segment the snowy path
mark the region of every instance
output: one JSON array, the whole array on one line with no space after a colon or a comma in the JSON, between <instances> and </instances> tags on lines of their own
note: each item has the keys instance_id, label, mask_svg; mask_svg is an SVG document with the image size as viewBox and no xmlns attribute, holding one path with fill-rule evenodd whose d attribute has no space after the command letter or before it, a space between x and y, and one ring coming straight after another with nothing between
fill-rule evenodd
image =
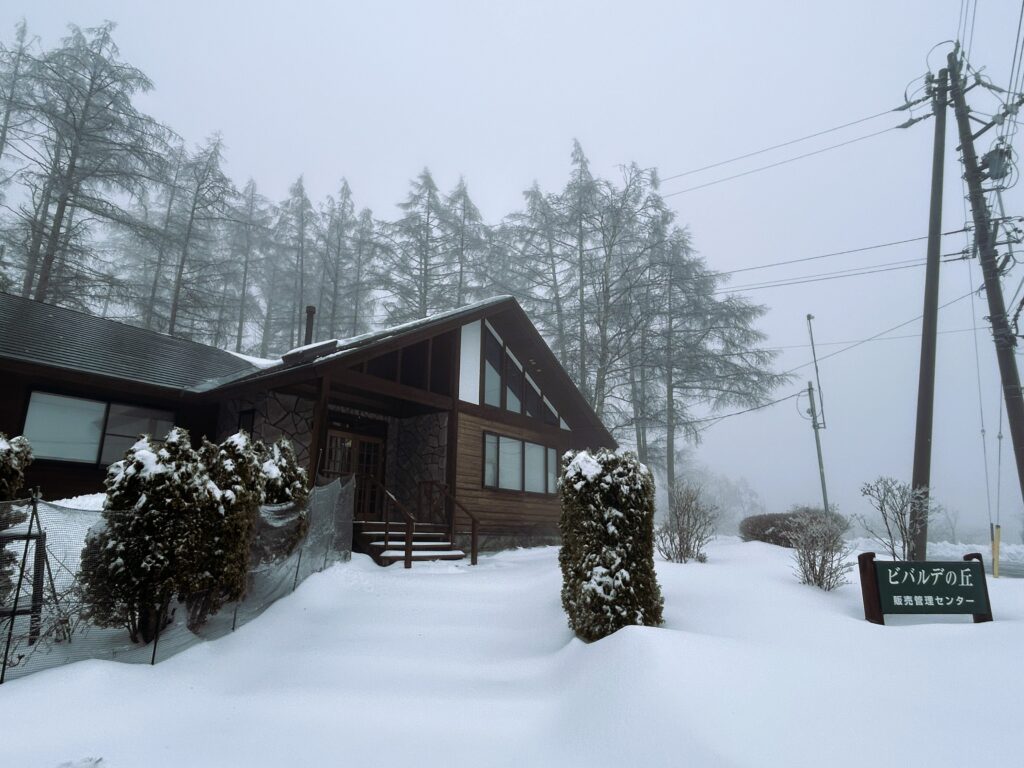
<instances>
[{"instance_id":1,"label":"snowy path","mask_svg":"<svg viewBox=\"0 0 1024 768\"><path fill-rule=\"evenodd\" d=\"M589 647L569 636L560 607L556 549L522 550L483 558L476 569L459 563L380 569L363 556L310 578L292 595L234 634L196 647L154 667L91 661L32 675L0 687L0 766L47 767L103 756L102 768L409 764L420 766L846 766L961 765L977 759L1019 765L1016 706L1024 687L1018 648L1024 635L1024 580L990 581L996 623L974 626L964 617L892 620L892 626L878 627L863 622L857 585L828 595L794 582L786 552L767 545L726 541L713 545L708 565L658 565L666 600L666 629L628 629Z\"/></svg>"}]
</instances>

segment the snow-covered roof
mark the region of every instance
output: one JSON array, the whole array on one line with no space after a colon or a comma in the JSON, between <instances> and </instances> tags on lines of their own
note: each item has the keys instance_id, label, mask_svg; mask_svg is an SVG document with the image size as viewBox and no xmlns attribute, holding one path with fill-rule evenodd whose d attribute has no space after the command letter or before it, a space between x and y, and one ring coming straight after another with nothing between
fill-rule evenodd
<instances>
[{"instance_id":1,"label":"snow-covered roof","mask_svg":"<svg viewBox=\"0 0 1024 768\"><path fill-rule=\"evenodd\" d=\"M172 390L189 390L212 380L229 380L249 375L260 370L250 362L218 348L69 309L0 292L0 359L79 372Z\"/></svg>"}]
</instances>

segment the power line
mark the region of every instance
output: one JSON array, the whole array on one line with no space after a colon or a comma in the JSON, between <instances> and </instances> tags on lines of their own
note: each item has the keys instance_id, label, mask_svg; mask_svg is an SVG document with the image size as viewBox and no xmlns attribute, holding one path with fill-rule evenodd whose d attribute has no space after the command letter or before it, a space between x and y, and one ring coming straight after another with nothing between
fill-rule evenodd
<instances>
[{"instance_id":1,"label":"power line","mask_svg":"<svg viewBox=\"0 0 1024 768\"><path fill-rule=\"evenodd\" d=\"M748 153L662 178L661 182L669 181L725 165L778 149L786 147L878 118L893 112L906 109L907 105L887 110L804 136L757 150Z\"/></svg>"},{"instance_id":2,"label":"power line","mask_svg":"<svg viewBox=\"0 0 1024 768\"><path fill-rule=\"evenodd\" d=\"M783 280L752 284L720 289L713 292L714 295L792 286L875 274L917 268L925 265L924 260L917 259L900 262L893 262L886 264L875 265L871 268L862 267Z\"/></svg>"},{"instance_id":3,"label":"power line","mask_svg":"<svg viewBox=\"0 0 1024 768\"><path fill-rule=\"evenodd\" d=\"M767 408L800 396L803 392L796 392L787 396L767 403L742 410L716 416L692 420L685 422L688 425L710 422L705 426L696 431L704 431L712 426L721 420Z\"/></svg>"},{"instance_id":4,"label":"power line","mask_svg":"<svg viewBox=\"0 0 1024 768\"><path fill-rule=\"evenodd\" d=\"M725 271L712 273L720 276L736 274L773 267L793 264L851 254L927 240L927 235L911 238L827 253L813 256ZM968 232L966 227L942 233L944 236Z\"/></svg>"},{"instance_id":5,"label":"power line","mask_svg":"<svg viewBox=\"0 0 1024 768\"><path fill-rule=\"evenodd\" d=\"M792 162L821 154L825 152L843 147L881 135L888 132L909 126L910 120L908 122L839 143L773 163L719 179L691 187L661 195L663 199L679 195L747 176L756 173L778 167ZM927 119L927 116L917 119Z\"/></svg>"},{"instance_id":6,"label":"power line","mask_svg":"<svg viewBox=\"0 0 1024 768\"><path fill-rule=\"evenodd\" d=\"M755 352L773 352L800 349L809 349L811 344L794 344L792 345L782 345L770 347L761 347L754 349L731 353L721 353L716 356L724 357L748 355ZM895 336L885 336L870 340L872 342L882 342L896 340L920 339L920 334L904 334ZM862 340L843 340L827 342L816 341L816 346L820 347L827 346L838 346L862 343L869 343ZM942 330L936 332L940 335L972 333L976 334L983 329L977 327L969 328Z\"/></svg>"},{"instance_id":7,"label":"power line","mask_svg":"<svg viewBox=\"0 0 1024 768\"><path fill-rule=\"evenodd\" d=\"M875 340L882 336L906 326L921 319L924 315L918 315L901 323L864 339L858 341L848 346L830 353L818 358L819 362L838 355ZM973 290L939 306L940 310L965 299L973 294ZM791 373L814 364L813 360L785 371L783 375Z\"/></svg>"}]
</instances>

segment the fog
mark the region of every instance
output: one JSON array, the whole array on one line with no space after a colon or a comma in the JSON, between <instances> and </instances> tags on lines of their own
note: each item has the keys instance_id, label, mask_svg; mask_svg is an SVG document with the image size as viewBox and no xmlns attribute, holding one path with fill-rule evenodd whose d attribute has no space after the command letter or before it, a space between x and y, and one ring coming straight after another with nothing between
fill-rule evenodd
<instances>
[{"instance_id":1,"label":"fog","mask_svg":"<svg viewBox=\"0 0 1024 768\"><path fill-rule=\"evenodd\" d=\"M48 45L57 42L69 21L85 27L113 19L122 56L153 78L155 89L140 99L141 107L194 143L219 130L225 139L228 172L236 183L255 177L266 196L280 200L300 173L314 200L333 192L344 175L360 205L391 216L415 174L428 165L443 190L464 178L488 223L522 206L522 194L535 180L546 190L564 186L573 138L580 140L595 173L615 177L619 165L634 161L667 177L898 107L927 70L938 71L958 30L959 2L758 3L594 2L271 3L7 2L0 6L0 32L8 40L19 18ZM683 190L894 126L908 117L902 111L741 162L663 182L661 190L712 270L728 271L923 236L927 232L933 129L931 120L784 165L691 191ZM998 374L982 296L955 302L940 312L932 475L935 498L960 512L960 532L986 537L990 513L1005 525L1004 539L1017 539L1023 510L1008 433L1000 451ZM827 425L822 437L830 500L844 513L865 512L859 485L885 474L909 480L913 451L920 322L912 322L891 334L820 362ZM777 367L787 371L810 361L805 316L812 313L820 358L921 314L924 269L912 268L747 292L770 309L758 325L781 351ZM772 511L821 500L814 441L804 398L724 420L704 432L693 458L719 473L748 481ZM1009 2L978 3L969 60L1002 87L1008 84L1019 6ZM923 241L733 276L735 286L925 257ZM966 221L953 111L949 111L942 229L959 231ZM981 267L973 260L942 264L940 305L956 299L981 283ZM775 398L805 388L814 368L802 367ZM996 109L992 95L976 88L967 98L982 113ZM965 234L945 236L941 253L956 255L968 244ZM1019 188L1004 193L1008 215L1024 213ZM1004 279L1009 299L1024 273L1015 266ZM986 484L979 405L985 420L989 478Z\"/></svg>"}]
</instances>

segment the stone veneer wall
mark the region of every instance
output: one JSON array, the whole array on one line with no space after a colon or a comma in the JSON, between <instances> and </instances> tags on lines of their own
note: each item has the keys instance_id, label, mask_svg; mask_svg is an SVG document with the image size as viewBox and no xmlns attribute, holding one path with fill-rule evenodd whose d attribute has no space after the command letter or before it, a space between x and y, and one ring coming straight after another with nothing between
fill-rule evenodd
<instances>
[{"instance_id":1,"label":"stone veneer wall","mask_svg":"<svg viewBox=\"0 0 1024 768\"><path fill-rule=\"evenodd\" d=\"M387 459L385 484L395 496L415 514L419 484L422 480L433 480L443 484L446 480L447 434L448 413L442 412L401 419L388 418Z\"/></svg>"},{"instance_id":2,"label":"stone veneer wall","mask_svg":"<svg viewBox=\"0 0 1024 768\"><path fill-rule=\"evenodd\" d=\"M446 479L447 437L447 412L435 413L402 419L381 416L332 404L329 411L383 420L387 425L385 468L385 486L415 514L420 481L429 479L444 484ZM269 391L256 396L240 398L223 404L219 414L217 439L221 441L237 431L240 411L255 410L253 437L269 444L285 436L292 442L301 466L308 466L314 406L314 401Z\"/></svg>"},{"instance_id":3,"label":"stone veneer wall","mask_svg":"<svg viewBox=\"0 0 1024 768\"><path fill-rule=\"evenodd\" d=\"M218 440L222 440L237 431L240 411L255 410L253 437L269 444L283 437L291 440L301 467L308 467L314 406L313 401L286 394L269 392L251 397L246 397L224 403L220 410L218 421Z\"/></svg>"}]
</instances>

